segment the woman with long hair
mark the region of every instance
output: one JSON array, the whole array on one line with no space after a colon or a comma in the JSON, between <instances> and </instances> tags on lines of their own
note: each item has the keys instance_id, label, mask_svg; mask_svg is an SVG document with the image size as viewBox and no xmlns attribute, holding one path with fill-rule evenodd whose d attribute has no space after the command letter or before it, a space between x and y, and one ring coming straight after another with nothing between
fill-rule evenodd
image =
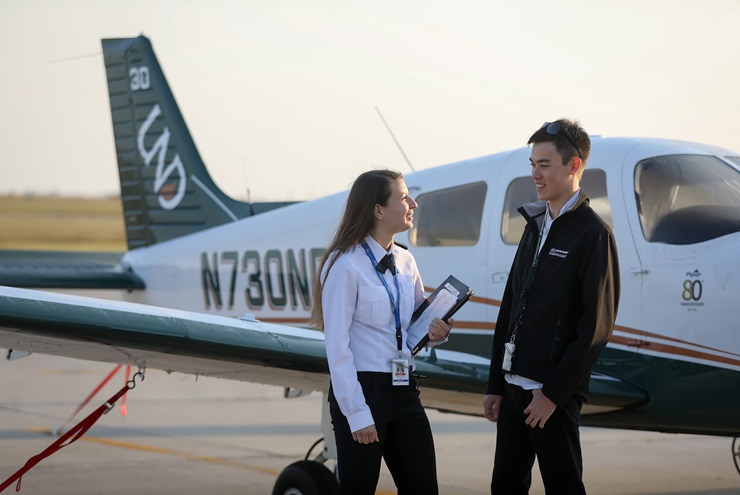
<instances>
[{"instance_id":1,"label":"woman with long hair","mask_svg":"<svg viewBox=\"0 0 740 495\"><path fill-rule=\"evenodd\" d=\"M325 332L326 350L331 379L329 402L337 449L340 493L356 495L375 493L383 458L392 476L400 494L437 494L436 460L430 425L420 401L413 370L413 356L406 342L406 332L413 312L424 300L423 284L413 256L406 248L393 242L395 235L413 228L413 211L419 205L410 197L401 173L388 170L373 170L361 174L355 181L348 196L343 217L334 237L321 262L320 275L315 282L312 323ZM436 318L430 325L429 332L431 346L445 341L453 323Z\"/></svg>"}]
</instances>

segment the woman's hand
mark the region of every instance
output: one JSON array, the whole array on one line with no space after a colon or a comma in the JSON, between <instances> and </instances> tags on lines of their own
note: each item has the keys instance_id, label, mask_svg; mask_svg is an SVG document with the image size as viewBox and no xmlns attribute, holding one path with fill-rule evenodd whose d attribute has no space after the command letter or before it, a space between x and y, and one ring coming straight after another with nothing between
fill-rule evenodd
<instances>
[{"instance_id":1,"label":"woman's hand","mask_svg":"<svg viewBox=\"0 0 740 495\"><path fill-rule=\"evenodd\" d=\"M364 444L368 444L380 441L374 424L351 433L354 440L359 443Z\"/></svg>"},{"instance_id":2,"label":"woman's hand","mask_svg":"<svg viewBox=\"0 0 740 495\"><path fill-rule=\"evenodd\" d=\"M436 342L446 339L451 329L454 324L454 320L451 317L446 324L441 318L434 318L430 323L428 332L429 340L432 342Z\"/></svg>"}]
</instances>

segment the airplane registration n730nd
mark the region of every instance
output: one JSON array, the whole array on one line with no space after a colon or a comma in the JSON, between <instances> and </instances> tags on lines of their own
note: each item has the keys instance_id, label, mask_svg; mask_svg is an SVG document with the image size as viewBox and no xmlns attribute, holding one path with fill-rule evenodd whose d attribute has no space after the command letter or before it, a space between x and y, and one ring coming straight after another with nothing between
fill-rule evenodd
<instances>
[{"instance_id":1,"label":"airplane registration n730nd","mask_svg":"<svg viewBox=\"0 0 740 495\"><path fill-rule=\"evenodd\" d=\"M229 378L325 392L329 378L321 333L307 328L312 295L311 288L321 256L339 221L347 191L304 203L240 203L217 189L196 149L148 39L140 38L103 40L104 53L129 250L124 255L5 252L0 257L0 283L8 287L0 289L0 347ZM591 375L591 402L583 407L584 425L739 437L740 433L740 340L734 316L740 295L740 153L704 144L645 138L592 137L592 152L581 185L598 214L612 227L618 244L622 286L621 301L614 335ZM529 149L521 148L407 174L404 180L420 207L414 212L414 228L395 239L412 249L429 292L452 273L476 292L458 314L449 344L420 354L416 367L426 376L421 397L425 406L451 412L481 415L493 332L504 285L525 223L516 208L537 198L529 172ZM106 301L26 289L109 289L130 302ZM325 483L326 472L299 463L302 483ZM331 427L324 422L325 447L319 460L334 457ZM281 494L288 488L293 476L279 477L276 487Z\"/></svg>"}]
</instances>

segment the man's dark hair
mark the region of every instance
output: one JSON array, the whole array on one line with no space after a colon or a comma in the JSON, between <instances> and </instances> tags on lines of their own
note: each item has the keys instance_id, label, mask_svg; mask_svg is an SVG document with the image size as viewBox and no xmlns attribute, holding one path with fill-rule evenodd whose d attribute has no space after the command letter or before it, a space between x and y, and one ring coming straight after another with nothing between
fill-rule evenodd
<instances>
[{"instance_id":1,"label":"man's dark hair","mask_svg":"<svg viewBox=\"0 0 740 495\"><path fill-rule=\"evenodd\" d=\"M580 156L584 167L590 154L591 141L588 134L577 120L562 119L552 122L547 122L530 137L527 143L527 145L540 142L554 142L557 150L560 154L563 160L564 166L573 156Z\"/></svg>"}]
</instances>

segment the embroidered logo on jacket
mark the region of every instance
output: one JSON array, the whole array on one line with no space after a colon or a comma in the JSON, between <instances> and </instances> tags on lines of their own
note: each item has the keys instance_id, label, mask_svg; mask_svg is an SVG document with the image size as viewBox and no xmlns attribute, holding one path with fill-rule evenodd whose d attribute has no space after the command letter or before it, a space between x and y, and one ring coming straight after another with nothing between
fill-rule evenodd
<instances>
[{"instance_id":1,"label":"embroidered logo on jacket","mask_svg":"<svg viewBox=\"0 0 740 495\"><path fill-rule=\"evenodd\" d=\"M562 258L566 258L568 254L568 251L566 251L554 248L551 248L549 255L558 257Z\"/></svg>"}]
</instances>

